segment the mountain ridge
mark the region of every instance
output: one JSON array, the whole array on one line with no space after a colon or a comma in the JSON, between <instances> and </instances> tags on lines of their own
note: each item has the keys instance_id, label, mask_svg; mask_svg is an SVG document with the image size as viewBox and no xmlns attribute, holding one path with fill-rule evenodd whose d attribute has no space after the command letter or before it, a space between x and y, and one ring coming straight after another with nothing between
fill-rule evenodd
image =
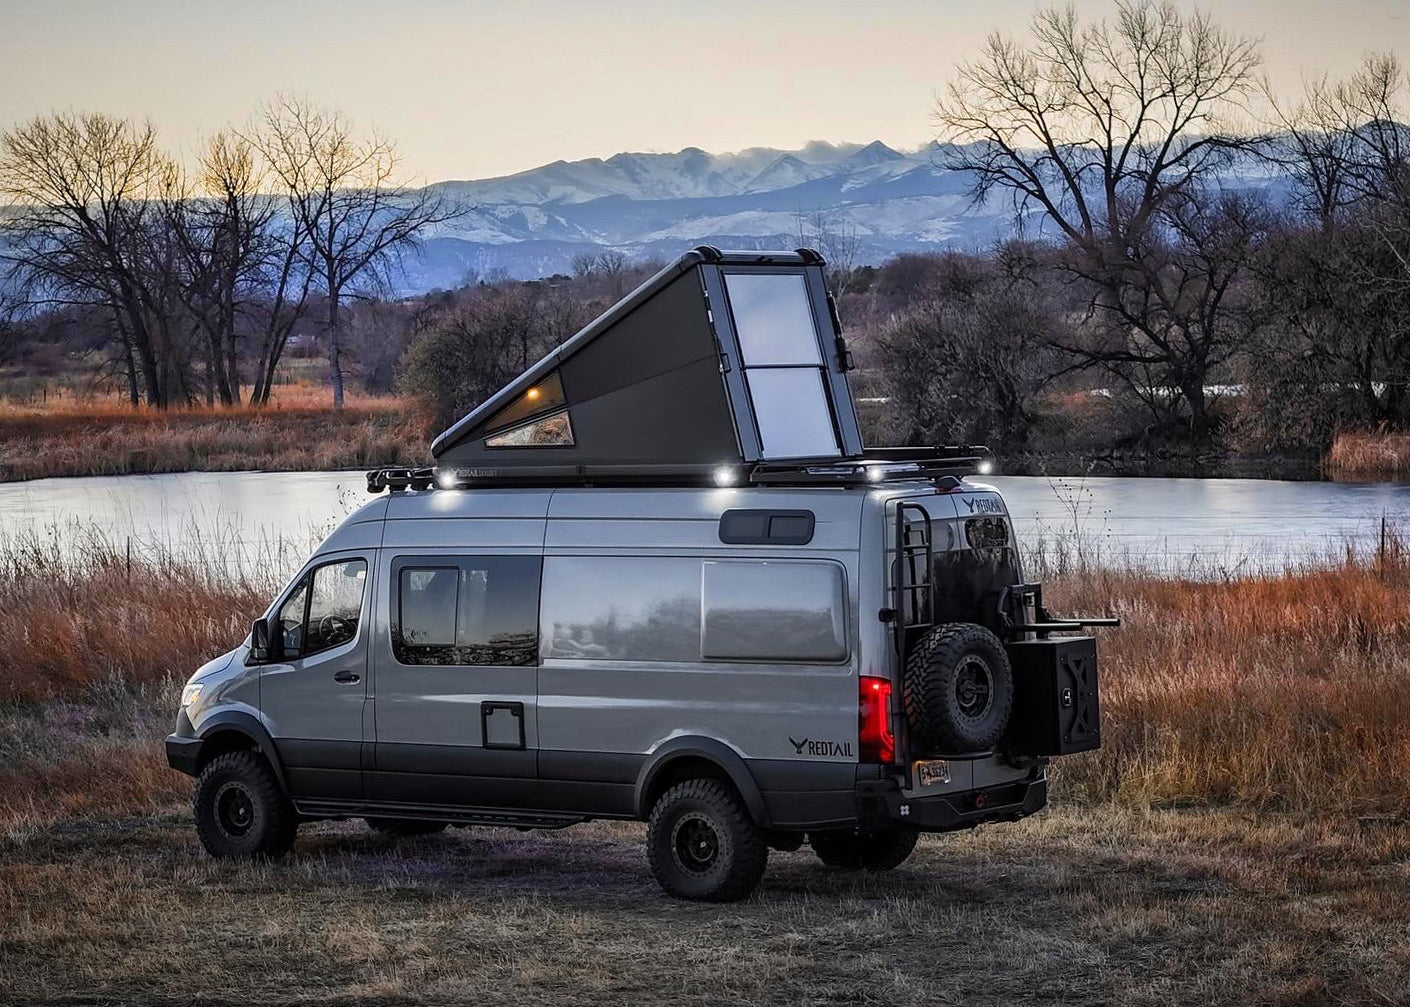
<instances>
[{"instance_id":1,"label":"mountain ridge","mask_svg":"<svg viewBox=\"0 0 1410 1007\"><path fill-rule=\"evenodd\" d=\"M611 249L633 260L669 259L700 243L739 248L790 248L815 240L818 223L853 246L854 264L877 263L901 253L983 248L1013 231L1013 205L1000 196L983 201L972 200L973 177L942 165L944 146L935 142L900 150L876 140L864 144L813 141L797 149L758 147L716 154L693 146L672 153L620 152L609 157L562 160L494 178L438 182L428 187L465 208L463 216L427 234L420 249L401 258L398 284L403 294L453 287L494 275L525 279L571 271L574 258ZM1252 176L1244 184L1267 184Z\"/></svg>"}]
</instances>

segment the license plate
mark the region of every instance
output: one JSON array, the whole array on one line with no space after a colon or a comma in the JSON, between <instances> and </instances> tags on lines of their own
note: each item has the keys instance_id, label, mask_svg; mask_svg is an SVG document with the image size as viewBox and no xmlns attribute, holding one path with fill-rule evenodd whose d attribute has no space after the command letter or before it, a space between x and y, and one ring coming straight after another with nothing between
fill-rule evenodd
<instances>
[{"instance_id":1,"label":"license plate","mask_svg":"<svg viewBox=\"0 0 1410 1007\"><path fill-rule=\"evenodd\" d=\"M920 787L951 783L950 769L948 761L942 760L919 761L915 765Z\"/></svg>"}]
</instances>

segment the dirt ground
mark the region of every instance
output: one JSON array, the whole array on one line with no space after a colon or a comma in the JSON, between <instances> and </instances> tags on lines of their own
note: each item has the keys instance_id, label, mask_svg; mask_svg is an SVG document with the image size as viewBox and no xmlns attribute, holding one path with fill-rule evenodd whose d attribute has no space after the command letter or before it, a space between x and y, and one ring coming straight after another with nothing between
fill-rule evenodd
<instances>
[{"instance_id":1,"label":"dirt ground","mask_svg":"<svg viewBox=\"0 0 1410 1007\"><path fill-rule=\"evenodd\" d=\"M386 840L355 822L305 826L290 858L270 864L215 862L200 852L183 809L146 817L11 828L0 836L0 1000L8 1004L515 1004L811 1004L1410 1004L1410 822L1372 818L1334 826L1238 812L1057 809L1022 824L923 840L911 860L893 873L868 875L825 870L807 850L775 855L757 896L736 906L695 905L669 899L658 890L644 863L640 826L600 823L558 833L471 829L415 840Z\"/></svg>"}]
</instances>

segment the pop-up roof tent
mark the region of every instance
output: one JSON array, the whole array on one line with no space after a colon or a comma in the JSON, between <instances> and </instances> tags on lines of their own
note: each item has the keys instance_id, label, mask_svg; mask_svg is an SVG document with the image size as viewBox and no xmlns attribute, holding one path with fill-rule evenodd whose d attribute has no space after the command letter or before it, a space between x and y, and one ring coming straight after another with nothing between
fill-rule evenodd
<instances>
[{"instance_id":1,"label":"pop-up roof tent","mask_svg":"<svg viewBox=\"0 0 1410 1007\"><path fill-rule=\"evenodd\" d=\"M931 471L969 468L975 459L962 449L864 450L846 375L851 362L824 278L824 260L815 252L725 252L703 245L666 267L436 438L431 444L441 485L590 483L594 484L812 481L875 477L896 468ZM385 470L369 474L369 489L429 484L429 471Z\"/></svg>"}]
</instances>

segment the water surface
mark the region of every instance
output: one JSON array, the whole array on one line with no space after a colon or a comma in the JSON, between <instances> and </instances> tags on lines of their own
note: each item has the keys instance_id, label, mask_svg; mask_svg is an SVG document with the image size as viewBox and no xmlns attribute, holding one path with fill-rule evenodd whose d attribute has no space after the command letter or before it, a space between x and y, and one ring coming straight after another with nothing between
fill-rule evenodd
<instances>
[{"instance_id":1,"label":"water surface","mask_svg":"<svg viewBox=\"0 0 1410 1007\"><path fill-rule=\"evenodd\" d=\"M1237 479L1055 478L1013 476L979 479L997 486L1007 499L1020 538L1027 548L1082 550L1089 559L1215 574L1325 560L1349 546L1364 551L1375 549L1383 516L1393 526L1410 526L1410 485L1365 485ZM297 563L326 532L368 498L361 471L298 473L196 473L53 479L0 485L0 536L37 533L62 550L86 528L96 529L120 547L130 538L140 548L156 543L175 552L221 551L243 564L274 558L281 567Z\"/></svg>"}]
</instances>

